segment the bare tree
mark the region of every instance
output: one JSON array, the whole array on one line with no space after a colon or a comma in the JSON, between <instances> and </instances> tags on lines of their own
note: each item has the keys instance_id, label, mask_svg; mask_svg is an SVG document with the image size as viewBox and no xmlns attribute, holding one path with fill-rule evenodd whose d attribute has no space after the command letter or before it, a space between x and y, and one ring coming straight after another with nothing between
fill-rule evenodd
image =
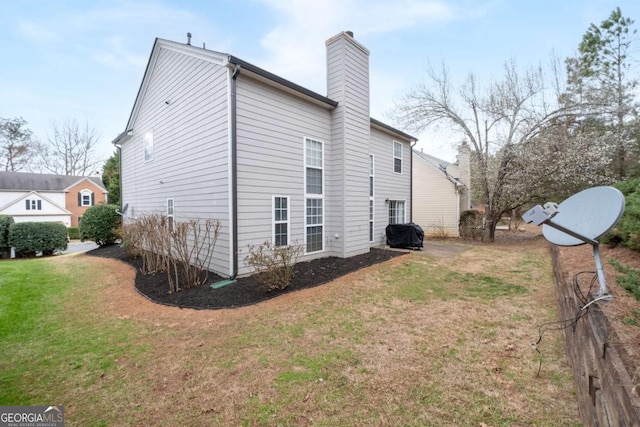
<instances>
[{"instance_id":1,"label":"bare tree","mask_svg":"<svg viewBox=\"0 0 640 427\"><path fill-rule=\"evenodd\" d=\"M514 60L505 64L502 80L492 82L485 88L481 88L475 75L471 73L455 93L449 78L449 74L444 64L440 73L428 68L429 85L422 84L402 96L396 104L394 115L401 124L415 131L421 131L432 126L444 125L461 133L469 145L479 184L480 193L485 209L485 228L482 241L490 242L494 241L497 222L504 213L521 206L535 196L526 185L517 185L523 176L523 170L537 164L536 174L544 169L544 158L533 156L539 152L529 146L541 141L540 135L543 130L547 132L558 123L560 118L570 115L575 106L568 104L557 106L558 88L546 87L546 80L542 68L531 68L519 73ZM581 167L582 160L576 159L576 167Z\"/></svg>"},{"instance_id":2,"label":"bare tree","mask_svg":"<svg viewBox=\"0 0 640 427\"><path fill-rule=\"evenodd\" d=\"M29 169L38 151L39 146L38 142L32 139L32 132L26 127L27 123L23 118L18 118L8 119L0 118L0 158L3 164L2 167L4 171L17 172L25 169Z\"/></svg>"},{"instance_id":3,"label":"bare tree","mask_svg":"<svg viewBox=\"0 0 640 427\"><path fill-rule=\"evenodd\" d=\"M99 170L101 161L96 158L95 150L99 136L95 130L89 126L87 121L81 125L74 119L67 119L62 122L53 123L52 136L48 137L48 144L41 153L41 168L50 173L64 175L83 176Z\"/></svg>"}]
</instances>

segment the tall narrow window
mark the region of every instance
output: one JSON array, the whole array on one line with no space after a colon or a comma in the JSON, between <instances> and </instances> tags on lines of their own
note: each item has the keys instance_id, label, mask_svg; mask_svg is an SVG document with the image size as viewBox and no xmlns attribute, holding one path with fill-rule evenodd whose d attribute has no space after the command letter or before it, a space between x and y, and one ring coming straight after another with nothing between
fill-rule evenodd
<instances>
[{"instance_id":1,"label":"tall narrow window","mask_svg":"<svg viewBox=\"0 0 640 427\"><path fill-rule=\"evenodd\" d=\"M324 223L323 206L323 169L324 165L323 158L323 143L314 139L305 138L305 233L306 251L307 253L323 251L323 227Z\"/></svg>"},{"instance_id":2,"label":"tall narrow window","mask_svg":"<svg viewBox=\"0 0 640 427\"><path fill-rule=\"evenodd\" d=\"M146 133L145 133L143 142L144 158L144 162L147 162L153 160L154 138L153 132L152 130Z\"/></svg>"},{"instance_id":3,"label":"tall narrow window","mask_svg":"<svg viewBox=\"0 0 640 427\"><path fill-rule=\"evenodd\" d=\"M169 230L169 231L173 231L174 227L174 199L172 198L168 198L167 201L167 212L166 210L167 222Z\"/></svg>"},{"instance_id":4,"label":"tall narrow window","mask_svg":"<svg viewBox=\"0 0 640 427\"><path fill-rule=\"evenodd\" d=\"M389 224L405 224L405 202L403 201L389 200Z\"/></svg>"},{"instance_id":5,"label":"tall narrow window","mask_svg":"<svg viewBox=\"0 0 640 427\"><path fill-rule=\"evenodd\" d=\"M374 241L374 156L370 154L370 163L369 194L369 241L372 242Z\"/></svg>"},{"instance_id":6,"label":"tall narrow window","mask_svg":"<svg viewBox=\"0 0 640 427\"><path fill-rule=\"evenodd\" d=\"M289 224L289 217L288 213L289 209L289 197L283 196L273 196L273 242L275 247L286 246L289 244L288 238Z\"/></svg>"},{"instance_id":7,"label":"tall narrow window","mask_svg":"<svg viewBox=\"0 0 640 427\"><path fill-rule=\"evenodd\" d=\"M308 253L322 251L323 249L323 200L316 198L307 198L306 203L306 252Z\"/></svg>"},{"instance_id":8,"label":"tall narrow window","mask_svg":"<svg viewBox=\"0 0 640 427\"><path fill-rule=\"evenodd\" d=\"M395 141L393 141L393 147L394 169L394 173L402 173L402 144Z\"/></svg>"}]
</instances>

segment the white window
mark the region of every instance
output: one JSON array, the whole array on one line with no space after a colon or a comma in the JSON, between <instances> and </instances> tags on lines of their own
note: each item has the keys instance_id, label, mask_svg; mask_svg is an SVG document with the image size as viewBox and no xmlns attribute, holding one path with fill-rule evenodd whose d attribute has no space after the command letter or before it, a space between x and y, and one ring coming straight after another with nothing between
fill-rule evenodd
<instances>
[{"instance_id":1,"label":"white window","mask_svg":"<svg viewBox=\"0 0 640 427\"><path fill-rule=\"evenodd\" d=\"M372 242L374 241L374 156L370 154L370 165L369 194L369 241Z\"/></svg>"},{"instance_id":2,"label":"white window","mask_svg":"<svg viewBox=\"0 0 640 427\"><path fill-rule=\"evenodd\" d=\"M93 204L93 194L94 193L89 190L85 189L79 192L79 205L83 207L90 206L94 205Z\"/></svg>"},{"instance_id":3,"label":"white window","mask_svg":"<svg viewBox=\"0 0 640 427\"><path fill-rule=\"evenodd\" d=\"M42 208L42 201L38 199L25 199L25 206L26 210L41 210Z\"/></svg>"},{"instance_id":4,"label":"white window","mask_svg":"<svg viewBox=\"0 0 640 427\"><path fill-rule=\"evenodd\" d=\"M323 144L322 142L309 139L305 139L305 171L306 193L321 195L323 194Z\"/></svg>"},{"instance_id":5,"label":"white window","mask_svg":"<svg viewBox=\"0 0 640 427\"><path fill-rule=\"evenodd\" d=\"M308 253L322 251L323 249L323 200L316 198L306 198L306 252Z\"/></svg>"},{"instance_id":6,"label":"white window","mask_svg":"<svg viewBox=\"0 0 640 427\"><path fill-rule=\"evenodd\" d=\"M389 200L389 224L405 224L405 201Z\"/></svg>"},{"instance_id":7,"label":"white window","mask_svg":"<svg viewBox=\"0 0 640 427\"><path fill-rule=\"evenodd\" d=\"M305 247L306 253L318 252L323 250L324 229L323 228L324 223L323 206L324 201L323 196L324 183L323 182L324 162L323 157L323 144L321 141L305 138Z\"/></svg>"},{"instance_id":8,"label":"white window","mask_svg":"<svg viewBox=\"0 0 640 427\"><path fill-rule=\"evenodd\" d=\"M153 130L150 131L146 133L145 133L143 141L144 158L144 162L147 162L152 160L153 158L154 140Z\"/></svg>"},{"instance_id":9,"label":"white window","mask_svg":"<svg viewBox=\"0 0 640 427\"><path fill-rule=\"evenodd\" d=\"M402 144L395 141L393 141L393 151L394 169L394 173L402 173Z\"/></svg>"},{"instance_id":10,"label":"white window","mask_svg":"<svg viewBox=\"0 0 640 427\"><path fill-rule=\"evenodd\" d=\"M169 231L173 231L174 225L174 199L172 198L168 198L167 201L167 208L166 212L167 220Z\"/></svg>"},{"instance_id":11,"label":"white window","mask_svg":"<svg viewBox=\"0 0 640 427\"><path fill-rule=\"evenodd\" d=\"M290 243L288 241L289 221L289 196L273 196L273 243L275 247L286 246Z\"/></svg>"}]
</instances>

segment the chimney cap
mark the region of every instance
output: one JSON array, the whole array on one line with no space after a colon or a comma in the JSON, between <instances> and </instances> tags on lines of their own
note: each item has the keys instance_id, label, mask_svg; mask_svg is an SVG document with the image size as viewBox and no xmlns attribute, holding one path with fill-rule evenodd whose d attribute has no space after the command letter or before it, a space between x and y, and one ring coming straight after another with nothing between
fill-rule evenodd
<instances>
[{"instance_id":1,"label":"chimney cap","mask_svg":"<svg viewBox=\"0 0 640 427\"><path fill-rule=\"evenodd\" d=\"M191 45L191 41L192 35L189 31L187 34L187 45Z\"/></svg>"},{"instance_id":2,"label":"chimney cap","mask_svg":"<svg viewBox=\"0 0 640 427\"><path fill-rule=\"evenodd\" d=\"M354 38L354 34L353 31L345 31L345 32L349 37Z\"/></svg>"}]
</instances>

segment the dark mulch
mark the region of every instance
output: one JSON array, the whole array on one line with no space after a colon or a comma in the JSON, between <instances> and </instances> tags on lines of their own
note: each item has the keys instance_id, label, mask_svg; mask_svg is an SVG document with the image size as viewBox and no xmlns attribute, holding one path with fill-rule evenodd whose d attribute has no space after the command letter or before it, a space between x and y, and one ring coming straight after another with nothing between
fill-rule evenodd
<instances>
[{"instance_id":1,"label":"dark mulch","mask_svg":"<svg viewBox=\"0 0 640 427\"><path fill-rule=\"evenodd\" d=\"M293 280L285 290L279 290L269 291L252 276L237 279L237 283L217 289L211 289L209 284L225 279L210 272L208 284L180 291L172 294L168 293L169 287L166 273L148 274L140 274L141 259L131 260L123 248L118 245L112 245L87 252L88 255L93 256L117 259L129 264L136 268L135 286L138 291L152 301L162 304L187 308L208 309L232 308L250 305L276 297L285 293L318 286L355 271L390 259L403 254L403 252L372 248L369 253L347 258L330 257L299 263L295 266L295 272Z\"/></svg>"}]
</instances>

